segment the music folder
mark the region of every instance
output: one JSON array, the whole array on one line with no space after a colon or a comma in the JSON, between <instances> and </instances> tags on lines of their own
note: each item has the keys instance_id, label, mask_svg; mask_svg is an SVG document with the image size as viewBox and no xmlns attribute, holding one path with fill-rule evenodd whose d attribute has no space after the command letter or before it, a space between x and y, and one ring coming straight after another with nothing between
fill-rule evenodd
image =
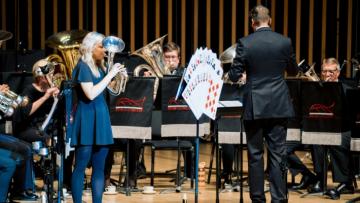
<instances>
[{"instance_id":1,"label":"music folder","mask_svg":"<svg viewBox=\"0 0 360 203\"><path fill-rule=\"evenodd\" d=\"M217 114L221 116L222 115L233 115L233 114L237 115L242 113L243 111L243 106L242 102L241 102L237 100L222 100L224 101L219 101L218 105Z\"/></svg>"}]
</instances>

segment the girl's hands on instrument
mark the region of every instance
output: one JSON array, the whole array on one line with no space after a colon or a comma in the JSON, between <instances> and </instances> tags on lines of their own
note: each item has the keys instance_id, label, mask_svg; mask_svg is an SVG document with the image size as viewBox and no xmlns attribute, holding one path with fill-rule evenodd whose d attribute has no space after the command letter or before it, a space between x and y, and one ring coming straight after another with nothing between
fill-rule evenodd
<instances>
[{"instance_id":1,"label":"girl's hands on instrument","mask_svg":"<svg viewBox=\"0 0 360 203\"><path fill-rule=\"evenodd\" d=\"M124 65L123 65L119 63L115 63L112 67L108 74L112 77L111 78L115 77L116 74L119 73L122 68L124 68Z\"/></svg>"},{"instance_id":2,"label":"girl's hands on instrument","mask_svg":"<svg viewBox=\"0 0 360 203\"><path fill-rule=\"evenodd\" d=\"M125 77L128 77L127 71L125 67L124 66L123 64L122 67L120 69L120 74Z\"/></svg>"}]
</instances>

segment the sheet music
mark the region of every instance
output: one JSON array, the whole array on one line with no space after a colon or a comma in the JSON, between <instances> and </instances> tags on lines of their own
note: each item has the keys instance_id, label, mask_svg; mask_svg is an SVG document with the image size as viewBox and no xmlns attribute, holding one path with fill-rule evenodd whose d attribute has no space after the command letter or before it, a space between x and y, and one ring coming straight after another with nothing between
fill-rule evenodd
<instances>
[{"instance_id":1,"label":"sheet music","mask_svg":"<svg viewBox=\"0 0 360 203\"><path fill-rule=\"evenodd\" d=\"M229 100L227 101L219 101L218 108L231 107L241 107L243 106L242 102L241 102L237 100Z\"/></svg>"}]
</instances>

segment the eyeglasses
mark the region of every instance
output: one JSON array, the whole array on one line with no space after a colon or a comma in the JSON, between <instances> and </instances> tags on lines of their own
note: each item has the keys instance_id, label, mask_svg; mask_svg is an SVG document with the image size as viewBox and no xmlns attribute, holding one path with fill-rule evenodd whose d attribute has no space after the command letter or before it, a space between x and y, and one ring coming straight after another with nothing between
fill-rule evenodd
<instances>
[{"instance_id":1,"label":"eyeglasses","mask_svg":"<svg viewBox=\"0 0 360 203\"><path fill-rule=\"evenodd\" d=\"M338 72L338 69L334 69L330 70L322 70L321 73L324 74L328 73L332 74L336 74L334 73Z\"/></svg>"},{"instance_id":2,"label":"eyeglasses","mask_svg":"<svg viewBox=\"0 0 360 203\"><path fill-rule=\"evenodd\" d=\"M180 57L173 55L164 55L165 60L166 59L170 59L175 60L173 59L177 59Z\"/></svg>"}]
</instances>

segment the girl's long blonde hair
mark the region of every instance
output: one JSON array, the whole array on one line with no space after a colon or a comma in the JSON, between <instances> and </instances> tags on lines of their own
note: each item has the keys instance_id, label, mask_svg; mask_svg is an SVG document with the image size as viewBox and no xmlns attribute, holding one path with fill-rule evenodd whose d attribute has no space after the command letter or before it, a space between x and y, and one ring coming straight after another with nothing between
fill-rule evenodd
<instances>
[{"instance_id":1,"label":"girl's long blonde hair","mask_svg":"<svg viewBox=\"0 0 360 203\"><path fill-rule=\"evenodd\" d=\"M91 32L87 34L83 40L81 45L80 46L81 59L89 66L92 72L92 73L95 77L99 77L100 73L98 68L99 66L104 70L105 70L104 59L100 61L94 61L93 56L93 51L98 43L102 43L102 41L105 37L104 35L97 32Z\"/></svg>"}]
</instances>

